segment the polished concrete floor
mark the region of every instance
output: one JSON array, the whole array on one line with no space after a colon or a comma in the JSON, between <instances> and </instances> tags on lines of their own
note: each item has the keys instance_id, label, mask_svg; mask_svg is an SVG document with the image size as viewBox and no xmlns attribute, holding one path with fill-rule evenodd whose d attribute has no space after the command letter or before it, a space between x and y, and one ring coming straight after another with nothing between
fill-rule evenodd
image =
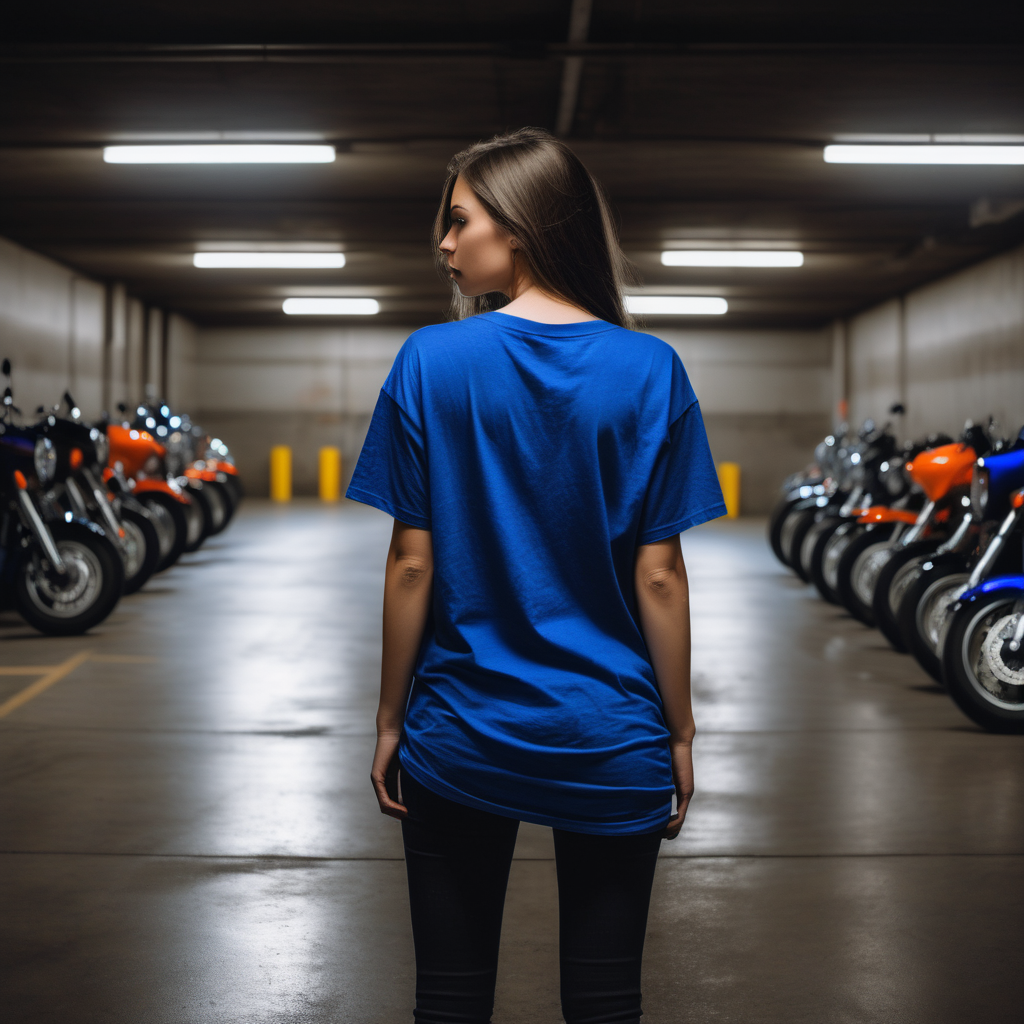
<instances>
[{"instance_id":1,"label":"polished concrete floor","mask_svg":"<svg viewBox=\"0 0 1024 1024\"><path fill-rule=\"evenodd\" d=\"M0 1014L5 1022L392 1024L411 1020L413 966L399 825L379 814L368 783L378 658L381 571L391 520L363 507L249 503L228 532L124 602L107 623L85 638L43 639L11 616L0 617L0 705L32 686L36 694L0 719ZM986 735L970 724L914 664L785 573L768 553L761 522L714 523L683 537L693 590L697 793L681 839L663 846L651 915L645 971L645 1022L756 1024L1020 1022L1024 1012L1024 738ZM508 898L495 1024L558 1023L555 886L549 831L528 825L522 830Z\"/></svg>"}]
</instances>

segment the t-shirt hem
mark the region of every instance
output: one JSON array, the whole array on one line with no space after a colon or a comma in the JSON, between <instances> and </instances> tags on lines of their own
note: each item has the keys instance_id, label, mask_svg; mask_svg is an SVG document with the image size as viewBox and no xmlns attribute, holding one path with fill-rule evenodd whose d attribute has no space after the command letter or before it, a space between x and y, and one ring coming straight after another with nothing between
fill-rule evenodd
<instances>
[{"instance_id":1,"label":"t-shirt hem","mask_svg":"<svg viewBox=\"0 0 1024 1024\"><path fill-rule=\"evenodd\" d=\"M616 822L607 823L583 821L523 810L474 797L450 786L420 764L410 769L404 752L400 750L399 757L401 768L406 771L419 783L436 794L463 805L521 821L567 831L598 835L627 835L647 833L666 826L671 817L671 800L666 810L629 822L622 823Z\"/></svg>"},{"instance_id":2,"label":"t-shirt hem","mask_svg":"<svg viewBox=\"0 0 1024 1024\"><path fill-rule=\"evenodd\" d=\"M431 530L431 523L430 519L408 509L403 508L383 497L355 486L350 486L346 492L346 498L375 507L402 522L414 527L427 530Z\"/></svg>"},{"instance_id":3,"label":"t-shirt hem","mask_svg":"<svg viewBox=\"0 0 1024 1024\"><path fill-rule=\"evenodd\" d=\"M674 536L689 529L727 514L727 509L724 503L720 502L703 509L683 519L664 526L649 529L638 535L637 544L648 544Z\"/></svg>"}]
</instances>

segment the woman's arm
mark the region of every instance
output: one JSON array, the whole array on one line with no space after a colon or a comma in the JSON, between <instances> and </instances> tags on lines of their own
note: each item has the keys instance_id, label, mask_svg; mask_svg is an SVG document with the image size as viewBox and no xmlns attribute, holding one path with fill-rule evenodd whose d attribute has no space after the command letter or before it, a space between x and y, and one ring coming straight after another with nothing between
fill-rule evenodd
<instances>
[{"instance_id":1,"label":"woman's arm","mask_svg":"<svg viewBox=\"0 0 1024 1024\"><path fill-rule=\"evenodd\" d=\"M640 622L662 699L666 724L670 732L669 738L678 809L666 828L665 838L674 839L681 829L693 790L692 744L695 732L690 695L690 634L688 582L678 535L671 538L638 547L635 566L635 582Z\"/></svg>"},{"instance_id":2,"label":"woman's arm","mask_svg":"<svg viewBox=\"0 0 1024 1024\"><path fill-rule=\"evenodd\" d=\"M387 793L386 779L397 769L397 752L416 659L428 616L432 590L433 563L432 540L430 531L415 528L396 520L386 563L383 614L383 640L380 701L376 719L377 742L371 773L371 779L382 813L399 818L406 816L406 808Z\"/></svg>"}]
</instances>

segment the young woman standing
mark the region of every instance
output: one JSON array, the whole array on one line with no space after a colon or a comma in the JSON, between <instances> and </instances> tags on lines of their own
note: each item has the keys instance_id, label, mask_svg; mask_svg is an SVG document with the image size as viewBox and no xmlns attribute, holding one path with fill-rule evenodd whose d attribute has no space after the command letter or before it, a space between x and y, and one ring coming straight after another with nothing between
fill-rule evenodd
<instances>
[{"instance_id":1,"label":"young woman standing","mask_svg":"<svg viewBox=\"0 0 1024 1024\"><path fill-rule=\"evenodd\" d=\"M416 1021L440 1024L487 1024L491 1019L505 890L520 820L553 827L559 889L561 997L566 1024L639 1022L641 962L651 888L660 841L678 836L693 790L688 589L679 532L725 513L699 409L680 360L666 343L632 330L622 300L622 259L600 188L569 148L542 130L526 129L472 147L453 158L435 228L435 241L460 319L418 331L406 341L381 392L347 497L381 508L396 519L386 567L381 693L372 780L382 812L402 820L417 964Z\"/></svg>"}]
</instances>

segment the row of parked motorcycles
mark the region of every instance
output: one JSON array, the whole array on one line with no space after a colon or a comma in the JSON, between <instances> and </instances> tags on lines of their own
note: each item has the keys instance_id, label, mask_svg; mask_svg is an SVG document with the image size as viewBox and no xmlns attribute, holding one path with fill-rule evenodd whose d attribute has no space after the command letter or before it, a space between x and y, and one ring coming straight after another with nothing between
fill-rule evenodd
<instances>
[{"instance_id":1,"label":"row of parked motorcycles","mask_svg":"<svg viewBox=\"0 0 1024 1024\"><path fill-rule=\"evenodd\" d=\"M986 429L968 422L958 439L939 434L901 445L890 429L868 421L857 431L844 430L818 444L813 463L787 480L769 523L769 540L776 556L829 602L842 606L859 621L878 628L895 650L911 654L974 722L993 732L1024 733L1024 428L1013 438L996 437L991 421Z\"/></svg>"},{"instance_id":2,"label":"row of parked motorcycles","mask_svg":"<svg viewBox=\"0 0 1024 1024\"><path fill-rule=\"evenodd\" d=\"M139 590L151 576L172 566L184 552L196 551L207 538L224 530L238 507L243 491L228 446L164 404L139 404L130 420L125 406L118 406L123 420L86 423L69 392L53 409L37 408L37 422L21 425L10 382L11 361L4 359L1 372L7 381L0 410L0 609L16 609L32 626L49 635L81 634L106 619L122 596Z\"/></svg>"}]
</instances>

